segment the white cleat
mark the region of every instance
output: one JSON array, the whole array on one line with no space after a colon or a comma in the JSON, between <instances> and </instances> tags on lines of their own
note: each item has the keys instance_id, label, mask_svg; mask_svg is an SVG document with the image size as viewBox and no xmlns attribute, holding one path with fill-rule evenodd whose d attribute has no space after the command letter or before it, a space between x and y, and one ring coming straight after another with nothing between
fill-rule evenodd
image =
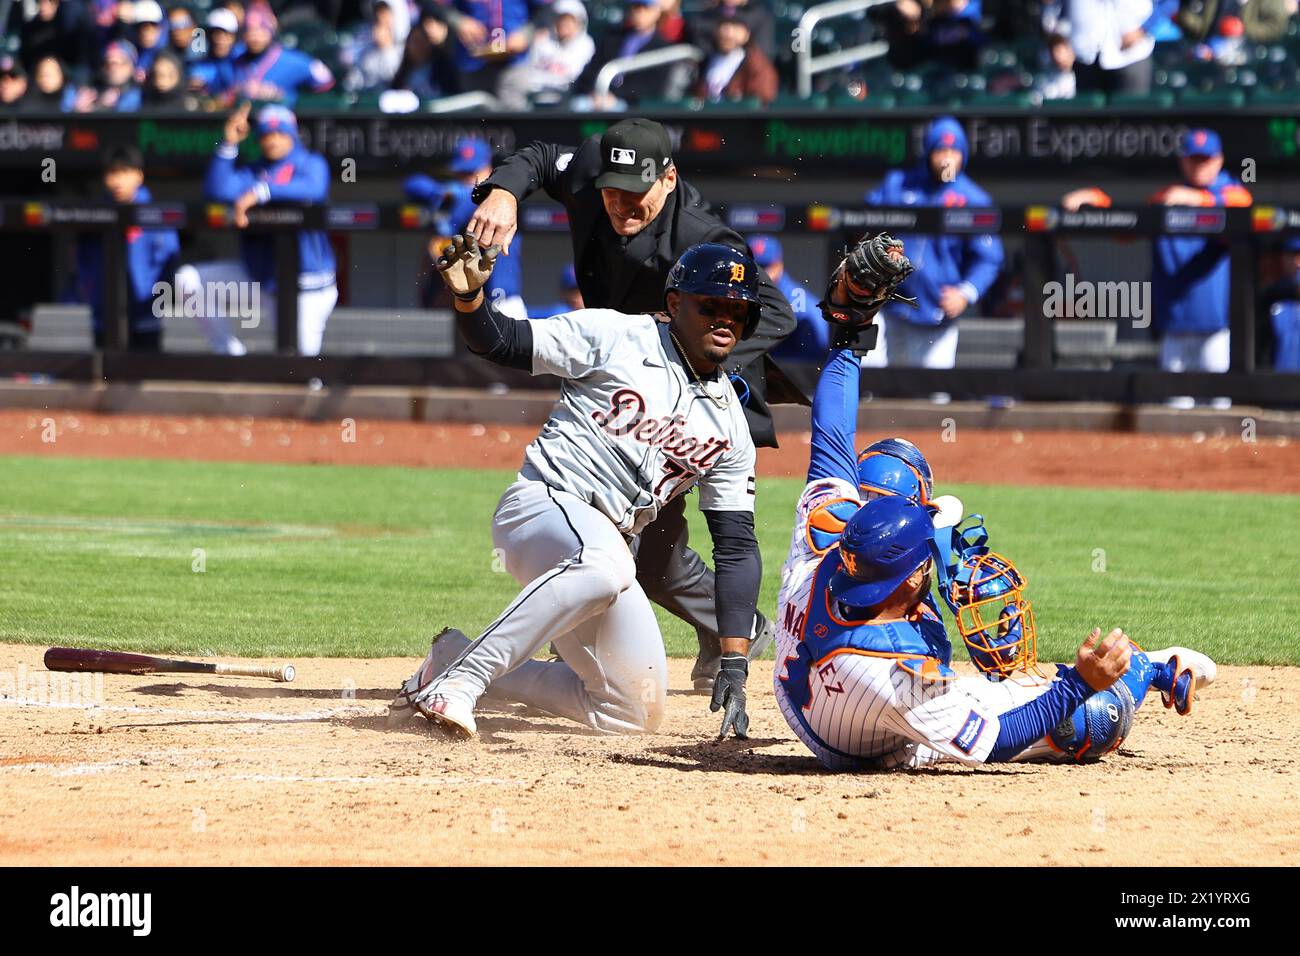
<instances>
[{"instance_id":1,"label":"white cleat","mask_svg":"<svg viewBox=\"0 0 1300 956\"><path fill-rule=\"evenodd\" d=\"M415 706L418 711L432 722L446 728L459 736L468 737L476 736L477 729L472 706L456 698L436 693L417 701Z\"/></svg>"},{"instance_id":2,"label":"white cleat","mask_svg":"<svg viewBox=\"0 0 1300 956\"><path fill-rule=\"evenodd\" d=\"M456 629L446 628L433 638L429 653L415 673L404 682L389 707L386 726L393 728L404 725L417 713L414 702L420 691L445 672L450 665L468 645L469 641L463 633Z\"/></svg>"},{"instance_id":3,"label":"white cleat","mask_svg":"<svg viewBox=\"0 0 1300 956\"><path fill-rule=\"evenodd\" d=\"M1145 652L1151 661L1162 664L1167 663L1173 656L1179 659L1179 669L1190 669L1195 677L1195 689L1199 690L1213 683L1217 675L1217 664L1205 654L1183 647L1171 647L1159 650Z\"/></svg>"}]
</instances>

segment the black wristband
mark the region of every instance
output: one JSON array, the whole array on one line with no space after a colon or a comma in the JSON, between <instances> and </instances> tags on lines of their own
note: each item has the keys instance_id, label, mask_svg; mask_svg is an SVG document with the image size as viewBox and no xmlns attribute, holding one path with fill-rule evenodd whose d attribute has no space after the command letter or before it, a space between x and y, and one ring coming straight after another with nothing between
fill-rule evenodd
<instances>
[{"instance_id":1,"label":"black wristband","mask_svg":"<svg viewBox=\"0 0 1300 956\"><path fill-rule=\"evenodd\" d=\"M483 294L483 289L482 287L470 293L463 294L452 291L453 297L462 302L472 302L481 294Z\"/></svg>"}]
</instances>

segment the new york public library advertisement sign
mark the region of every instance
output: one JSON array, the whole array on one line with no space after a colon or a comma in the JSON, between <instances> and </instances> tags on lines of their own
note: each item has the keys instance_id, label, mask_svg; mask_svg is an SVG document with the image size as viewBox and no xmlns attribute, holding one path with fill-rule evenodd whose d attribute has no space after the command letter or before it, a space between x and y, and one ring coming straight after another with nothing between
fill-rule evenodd
<instances>
[{"instance_id":1,"label":"new york public library advertisement sign","mask_svg":"<svg viewBox=\"0 0 1300 956\"><path fill-rule=\"evenodd\" d=\"M1210 125L1219 131L1234 160L1252 156L1258 163L1293 168L1300 165L1300 116L1235 110L1231 115L1117 115L1111 112L1069 116L1044 113L964 115L974 162L1027 175L1054 175L1063 167L1110 169L1118 173L1169 169L1179 134L1193 125ZM808 173L874 173L915 160L928 116L891 112L874 115L859 111L825 110L810 115L806 112L655 113L668 129L683 169L722 173L739 168L773 168ZM506 153L535 139L574 144L619 118L542 112L530 114L387 115L305 114L299 119L303 141L335 162L352 159L359 171L397 176L433 167L450 156L458 138L476 134ZM96 168L104 150L113 145L139 146L151 167L192 175L204 169L221 135L223 115L191 113L165 116L25 115L0 118L0 169L38 168L46 158L82 170ZM243 146L249 156L256 154L252 137Z\"/></svg>"}]
</instances>

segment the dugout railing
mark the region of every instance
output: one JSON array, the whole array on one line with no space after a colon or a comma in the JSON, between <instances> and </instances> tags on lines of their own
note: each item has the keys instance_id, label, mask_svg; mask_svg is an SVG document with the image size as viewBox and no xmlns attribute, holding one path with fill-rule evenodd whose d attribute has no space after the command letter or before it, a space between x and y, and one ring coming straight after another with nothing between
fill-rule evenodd
<instances>
[{"instance_id":1,"label":"dugout railing","mask_svg":"<svg viewBox=\"0 0 1300 956\"><path fill-rule=\"evenodd\" d=\"M872 369L863 386L881 396L916 397L944 391L959 399L1003 395L1029 400L1155 402L1179 395L1228 398L1241 403L1275 406L1300 406L1300 375L1256 369L1256 265L1262 249L1300 232L1300 211L1269 206L1244 208L1160 207L1092 209L1070 212L1047 206L970 208L865 208L819 205L753 204L722 207L722 214L737 230L813 234L824 238L828 268L863 232L989 234L1019 237L1023 248L1024 340L1014 368L932 370L908 368ZM477 386L500 383L523 388L554 387L552 381L498 368L463 352L450 357L297 356L296 296L276 296L276 355L228 356L132 352L127 350L125 250L127 230L162 226L183 231L235 230L230 206L212 203L157 203L137 206L12 200L0 203L0 230L102 235L104 246L105 348L88 352L0 351L0 375L37 374L65 380L125 382L151 380L298 383L320 378L330 385ZM1231 368L1224 374L1172 374L1149 369L1071 370L1055 368L1055 323L1070 320L1048 316L1045 306L1048 284L1055 276L1054 239L1065 236L1148 238L1163 234L1212 236L1225 243L1231 261ZM249 230L271 233L275 238L277 285L295 288L299 265L296 233L306 228L361 235L387 231L427 234L432 226L428 207L407 203L341 203L324 206L270 205L249 210ZM521 216L522 230L562 232L567 226L562 208L530 203ZM815 370L805 368L801 384L810 387Z\"/></svg>"}]
</instances>

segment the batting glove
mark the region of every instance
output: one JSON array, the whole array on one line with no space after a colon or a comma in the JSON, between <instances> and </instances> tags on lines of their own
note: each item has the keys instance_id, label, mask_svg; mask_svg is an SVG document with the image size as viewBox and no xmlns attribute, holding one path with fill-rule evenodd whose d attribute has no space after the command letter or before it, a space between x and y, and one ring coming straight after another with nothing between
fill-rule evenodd
<instances>
[{"instance_id":1,"label":"batting glove","mask_svg":"<svg viewBox=\"0 0 1300 956\"><path fill-rule=\"evenodd\" d=\"M749 719L745 711L746 696L745 685L748 673L748 661L744 654L734 653L724 654L721 660L720 670L714 682L710 710L715 713L725 707L725 711L718 739L725 738L729 729L733 729L738 739L748 739Z\"/></svg>"},{"instance_id":2,"label":"batting glove","mask_svg":"<svg viewBox=\"0 0 1300 956\"><path fill-rule=\"evenodd\" d=\"M500 246L481 247L473 236L455 235L437 261L436 266L444 283L456 298L468 301L476 297L490 276L500 250Z\"/></svg>"}]
</instances>

